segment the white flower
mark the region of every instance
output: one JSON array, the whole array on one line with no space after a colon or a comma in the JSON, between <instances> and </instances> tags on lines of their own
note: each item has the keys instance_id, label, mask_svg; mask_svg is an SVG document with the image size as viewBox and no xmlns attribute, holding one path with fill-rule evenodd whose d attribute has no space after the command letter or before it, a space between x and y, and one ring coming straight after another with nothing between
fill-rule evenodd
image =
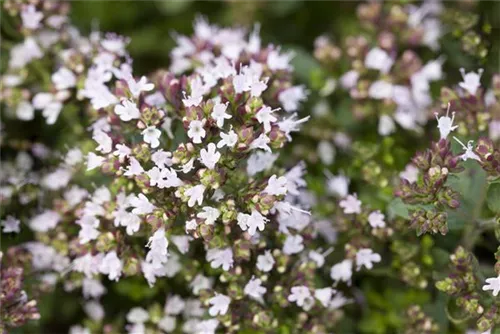
<instances>
[{"instance_id":1,"label":"white flower","mask_svg":"<svg viewBox=\"0 0 500 334\"><path fill-rule=\"evenodd\" d=\"M293 57L294 56L292 52L285 53L280 55L279 50L272 50L271 52L270 50L267 60L267 64L270 70L274 71L283 70L289 70L290 68L289 62L290 62Z\"/></svg>"},{"instance_id":2,"label":"white flower","mask_svg":"<svg viewBox=\"0 0 500 334\"><path fill-rule=\"evenodd\" d=\"M322 163L326 165L330 165L334 162L336 151L334 146L331 141L323 140L319 142L317 149L318 156L320 157Z\"/></svg>"},{"instance_id":3,"label":"white flower","mask_svg":"<svg viewBox=\"0 0 500 334\"><path fill-rule=\"evenodd\" d=\"M83 327L79 325L74 325L76 326L71 326L70 329L69 334L91 334L90 329Z\"/></svg>"},{"instance_id":4,"label":"white flower","mask_svg":"<svg viewBox=\"0 0 500 334\"><path fill-rule=\"evenodd\" d=\"M263 124L265 133L268 133L271 129L271 123L277 121L277 117L274 117L273 112L280 109L272 109L268 106L263 106L256 114L257 121L261 124Z\"/></svg>"},{"instance_id":5,"label":"white flower","mask_svg":"<svg viewBox=\"0 0 500 334\"><path fill-rule=\"evenodd\" d=\"M123 175L126 176L135 176L140 175L145 172L144 171L144 170L137 159L134 157L130 157L129 160L129 165L127 169Z\"/></svg>"},{"instance_id":6,"label":"white flower","mask_svg":"<svg viewBox=\"0 0 500 334\"><path fill-rule=\"evenodd\" d=\"M387 81L379 80L372 83L368 91L368 95L372 98L377 99L388 99L392 98L393 94L393 85Z\"/></svg>"},{"instance_id":7,"label":"white flower","mask_svg":"<svg viewBox=\"0 0 500 334\"><path fill-rule=\"evenodd\" d=\"M68 166L73 166L81 162L83 158L83 155L80 149L76 148L71 148L73 149L68 150L64 159L65 164L70 165Z\"/></svg>"},{"instance_id":8,"label":"white flower","mask_svg":"<svg viewBox=\"0 0 500 334\"><path fill-rule=\"evenodd\" d=\"M225 119L231 119L232 117L231 115L226 113L227 105L228 107L228 102L225 103L227 104L218 103L214 105L211 115L214 120L216 120L217 126L220 128L222 128L224 124Z\"/></svg>"},{"instance_id":9,"label":"white flower","mask_svg":"<svg viewBox=\"0 0 500 334\"><path fill-rule=\"evenodd\" d=\"M278 124L279 129L283 131L288 141L291 141L292 139L290 135L291 132L296 132L300 130L299 125L308 121L310 117L310 116L305 117L301 119L297 119L297 113L295 113L291 116L287 118L283 118Z\"/></svg>"},{"instance_id":10,"label":"white flower","mask_svg":"<svg viewBox=\"0 0 500 334\"><path fill-rule=\"evenodd\" d=\"M183 92L184 96L184 100L183 98L182 101L185 107L198 106L203 100L203 95L195 95L194 93L189 96L187 96L185 92Z\"/></svg>"},{"instance_id":11,"label":"white flower","mask_svg":"<svg viewBox=\"0 0 500 334\"><path fill-rule=\"evenodd\" d=\"M200 154L200 160L206 167L213 170L216 164L219 160L221 156L221 153L216 151L216 145L213 143L209 143L208 146L208 150L204 149L201 149Z\"/></svg>"},{"instance_id":12,"label":"white flower","mask_svg":"<svg viewBox=\"0 0 500 334\"><path fill-rule=\"evenodd\" d=\"M38 232L46 232L56 227L62 217L56 212L51 210L48 210L34 217L30 220L29 225L32 230Z\"/></svg>"},{"instance_id":13,"label":"white flower","mask_svg":"<svg viewBox=\"0 0 500 334\"><path fill-rule=\"evenodd\" d=\"M194 164L195 158L193 158L188 161L188 162L183 165L182 166L181 171L184 173L188 173L194 168Z\"/></svg>"},{"instance_id":14,"label":"white flower","mask_svg":"<svg viewBox=\"0 0 500 334\"><path fill-rule=\"evenodd\" d=\"M356 194L352 195L349 195L344 199L339 202L339 207L343 208L343 212L346 214L360 214L361 212L361 201L359 200L358 199Z\"/></svg>"},{"instance_id":15,"label":"white flower","mask_svg":"<svg viewBox=\"0 0 500 334\"><path fill-rule=\"evenodd\" d=\"M332 288L328 287L324 288L315 290L314 297L321 302L321 303L324 307L328 307L330 304L331 298L334 291Z\"/></svg>"},{"instance_id":16,"label":"white flower","mask_svg":"<svg viewBox=\"0 0 500 334\"><path fill-rule=\"evenodd\" d=\"M183 236L175 235L170 237L171 240L177 248L181 254L186 254L189 250L189 243L191 239L191 237L187 236Z\"/></svg>"},{"instance_id":17,"label":"white flower","mask_svg":"<svg viewBox=\"0 0 500 334\"><path fill-rule=\"evenodd\" d=\"M266 250L264 254L265 255L260 255L257 257L257 261L256 265L257 267L260 271L267 272L271 271L275 263L275 261L272 255L271 254L270 250Z\"/></svg>"},{"instance_id":18,"label":"white flower","mask_svg":"<svg viewBox=\"0 0 500 334\"><path fill-rule=\"evenodd\" d=\"M268 152L272 152L271 151L270 147L266 144L270 143L270 140L263 132L259 137L252 141L250 148L253 149L259 148Z\"/></svg>"},{"instance_id":19,"label":"white flower","mask_svg":"<svg viewBox=\"0 0 500 334\"><path fill-rule=\"evenodd\" d=\"M300 102L304 101L307 97L307 92L303 86L295 86L288 88L281 92L278 96L278 101L282 104L285 111L290 112L298 110Z\"/></svg>"},{"instance_id":20,"label":"white flower","mask_svg":"<svg viewBox=\"0 0 500 334\"><path fill-rule=\"evenodd\" d=\"M198 225L195 218L190 220L186 221L185 226L186 233L191 230L196 230L196 229Z\"/></svg>"},{"instance_id":21,"label":"white flower","mask_svg":"<svg viewBox=\"0 0 500 334\"><path fill-rule=\"evenodd\" d=\"M132 152L130 148L127 146L123 144L118 144L115 146L116 150L112 154L119 157L119 159L123 159L129 156L130 156L131 152Z\"/></svg>"},{"instance_id":22,"label":"white flower","mask_svg":"<svg viewBox=\"0 0 500 334\"><path fill-rule=\"evenodd\" d=\"M291 288L291 294L287 297L288 301L297 303L297 306L302 307L306 310L310 308L312 306L313 300L311 293L308 287L303 285L301 286L295 286Z\"/></svg>"},{"instance_id":23,"label":"white flower","mask_svg":"<svg viewBox=\"0 0 500 334\"><path fill-rule=\"evenodd\" d=\"M230 247L222 249L211 249L207 251L206 257L207 261L211 262L211 267L215 269L221 267L224 271L228 271L232 267L234 262L233 257L233 253Z\"/></svg>"},{"instance_id":24,"label":"white flower","mask_svg":"<svg viewBox=\"0 0 500 334\"><path fill-rule=\"evenodd\" d=\"M23 82L23 78L20 76L18 75L6 74L2 76L1 80L3 83L5 87L15 87L19 85Z\"/></svg>"},{"instance_id":25,"label":"white flower","mask_svg":"<svg viewBox=\"0 0 500 334\"><path fill-rule=\"evenodd\" d=\"M166 152L162 150L159 150L152 154L151 158L155 165L159 167L160 168L168 167L172 165L172 158L171 160L172 155L170 152Z\"/></svg>"},{"instance_id":26,"label":"white flower","mask_svg":"<svg viewBox=\"0 0 500 334\"><path fill-rule=\"evenodd\" d=\"M266 193L270 195L280 196L281 195L285 195L287 192L287 181L286 177L282 176L278 178L277 177L276 175L272 175L269 179L268 181L268 185L266 187L263 191L263 193Z\"/></svg>"},{"instance_id":27,"label":"white flower","mask_svg":"<svg viewBox=\"0 0 500 334\"><path fill-rule=\"evenodd\" d=\"M192 287L193 294L198 295L201 290L203 290L210 289L212 285L212 280L200 274L197 274L193 280L190 284L191 289Z\"/></svg>"},{"instance_id":28,"label":"white flower","mask_svg":"<svg viewBox=\"0 0 500 334\"><path fill-rule=\"evenodd\" d=\"M131 199L130 200L130 204L133 208L132 213L139 215L142 214L148 214L152 212L156 207L152 204L150 203L148 199L144 194L140 193L138 196L132 195Z\"/></svg>"},{"instance_id":29,"label":"white flower","mask_svg":"<svg viewBox=\"0 0 500 334\"><path fill-rule=\"evenodd\" d=\"M358 272L364 265L367 269L372 269L373 267L373 263L377 263L381 261L381 256L378 254L373 252L370 248L364 248L357 251L356 256L356 260L357 268Z\"/></svg>"},{"instance_id":30,"label":"white flower","mask_svg":"<svg viewBox=\"0 0 500 334\"><path fill-rule=\"evenodd\" d=\"M340 79L341 85L344 89L350 89L354 87L357 83L359 77L359 73L354 70L352 70L343 74Z\"/></svg>"},{"instance_id":31,"label":"white flower","mask_svg":"<svg viewBox=\"0 0 500 334\"><path fill-rule=\"evenodd\" d=\"M99 129L95 131L94 130L92 138L100 145L95 149L103 153L110 153L112 150L112 140L109 136L109 135Z\"/></svg>"},{"instance_id":32,"label":"white flower","mask_svg":"<svg viewBox=\"0 0 500 334\"><path fill-rule=\"evenodd\" d=\"M105 158L97 155L95 153L91 152L89 152L87 158L87 171L94 169L101 166L105 160Z\"/></svg>"},{"instance_id":33,"label":"white flower","mask_svg":"<svg viewBox=\"0 0 500 334\"><path fill-rule=\"evenodd\" d=\"M102 283L98 280L89 278L84 278L82 284L82 291L85 298L98 298L105 294L107 290Z\"/></svg>"},{"instance_id":34,"label":"white flower","mask_svg":"<svg viewBox=\"0 0 500 334\"><path fill-rule=\"evenodd\" d=\"M141 270L150 287L153 287L157 280L157 277L173 277L177 272L176 270L180 270L180 268L176 268L177 264L175 260L173 261L168 261L166 265L160 268L154 268L153 264L145 261L141 262ZM170 272L171 276L169 276L169 270L173 270L175 271Z\"/></svg>"},{"instance_id":35,"label":"white flower","mask_svg":"<svg viewBox=\"0 0 500 334\"><path fill-rule=\"evenodd\" d=\"M231 130L226 134L222 132L221 131L220 136L222 139L217 143L217 147L220 148L226 146L230 148L234 147L238 140L237 134L231 129Z\"/></svg>"},{"instance_id":36,"label":"white flower","mask_svg":"<svg viewBox=\"0 0 500 334\"><path fill-rule=\"evenodd\" d=\"M1 221L1 225L3 226L2 232L5 233L19 233L20 231L20 221L14 217L10 215L6 217L6 219Z\"/></svg>"},{"instance_id":37,"label":"white flower","mask_svg":"<svg viewBox=\"0 0 500 334\"><path fill-rule=\"evenodd\" d=\"M100 321L104 318L105 314L104 309L101 304L95 301L89 301L91 302L87 302L84 306L84 310L89 317L91 319L95 321Z\"/></svg>"},{"instance_id":38,"label":"white flower","mask_svg":"<svg viewBox=\"0 0 500 334\"><path fill-rule=\"evenodd\" d=\"M43 13L41 12L37 12L35 6L33 5L25 5L22 9L21 14L22 24L24 28L32 30L38 29L40 27L40 23L43 18Z\"/></svg>"},{"instance_id":39,"label":"white flower","mask_svg":"<svg viewBox=\"0 0 500 334\"><path fill-rule=\"evenodd\" d=\"M130 310L127 315L126 318L128 322L136 324L139 323L143 323L149 320L149 316L148 312L144 309L140 307L135 307Z\"/></svg>"},{"instance_id":40,"label":"white flower","mask_svg":"<svg viewBox=\"0 0 500 334\"><path fill-rule=\"evenodd\" d=\"M99 271L103 274L107 275L110 280L118 281L121 275L123 266L122 261L118 257L114 250L107 253L102 260L99 267Z\"/></svg>"},{"instance_id":41,"label":"white flower","mask_svg":"<svg viewBox=\"0 0 500 334\"><path fill-rule=\"evenodd\" d=\"M301 235L297 235L293 236L294 235L288 235L283 247L283 251L286 255L290 255L295 254L301 252L304 248L303 242L303 238Z\"/></svg>"},{"instance_id":42,"label":"white flower","mask_svg":"<svg viewBox=\"0 0 500 334\"><path fill-rule=\"evenodd\" d=\"M448 104L446 115L438 118L438 114L436 112L435 115L438 122L438 126L437 126L440 132L441 139L446 139L449 134L457 128L458 128L458 125L453 126L454 116L455 118L455 112L452 112L452 116L450 119L449 114L450 108L450 104Z\"/></svg>"},{"instance_id":43,"label":"white flower","mask_svg":"<svg viewBox=\"0 0 500 334\"><path fill-rule=\"evenodd\" d=\"M492 120L489 124L489 136L493 141L497 141L500 137L500 121L498 120Z\"/></svg>"},{"instance_id":44,"label":"white flower","mask_svg":"<svg viewBox=\"0 0 500 334\"><path fill-rule=\"evenodd\" d=\"M159 130L154 126L149 126L140 133L142 133L144 142L150 144L151 148L155 148L159 146L160 142L159 143L159 138L161 134L161 131Z\"/></svg>"},{"instance_id":45,"label":"white flower","mask_svg":"<svg viewBox=\"0 0 500 334\"><path fill-rule=\"evenodd\" d=\"M129 121L133 119L138 119L140 116L140 112L136 105L137 104L132 101L127 99L128 100L123 100L121 103L116 105L114 109L115 114L119 116L122 121Z\"/></svg>"},{"instance_id":46,"label":"white flower","mask_svg":"<svg viewBox=\"0 0 500 334\"><path fill-rule=\"evenodd\" d=\"M465 160L471 159L479 161L481 161L481 160L478 155L473 152L473 141L471 140L469 140L466 147L458 138L454 137L453 137L462 147L465 151L465 153L460 156L462 160L467 161Z\"/></svg>"},{"instance_id":47,"label":"white flower","mask_svg":"<svg viewBox=\"0 0 500 334\"><path fill-rule=\"evenodd\" d=\"M497 297L500 291L500 275L497 277L487 278L485 281L486 283L482 288L483 291L487 291L491 290L494 297Z\"/></svg>"},{"instance_id":48,"label":"white flower","mask_svg":"<svg viewBox=\"0 0 500 334\"><path fill-rule=\"evenodd\" d=\"M73 269L74 271L83 273L87 278L91 278L95 274L99 273L99 267L102 260L104 256L102 253L98 253L96 256L92 256L89 252L85 256L78 257L73 260Z\"/></svg>"},{"instance_id":49,"label":"white flower","mask_svg":"<svg viewBox=\"0 0 500 334\"><path fill-rule=\"evenodd\" d=\"M409 183L413 183L417 181L418 179L419 170L416 166L412 164L408 164L407 166L406 164L405 170L399 174L400 177L407 180Z\"/></svg>"},{"instance_id":50,"label":"white flower","mask_svg":"<svg viewBox=\"0 0 500 334\"><path fill-rule=\"evenodd\" d=\"M350 181L346 176L342 175L335 176L327 172L327 192L336 196L340 198L345 198L348 194L348 189Z\"/></svg>"},{"instance_id":51,"label":"white flower","mask_svg":"<svg viewBox=\"0 0 500 334\"><path fill-rule=\"evenodd\" d=\"M212 207L206 206L202 208L204 212L199 212L196 217L200 218L205 219L205 223L211 225L213 225L220 215L220 211L217 209Z\"/></svg>"},{"instance_id":52,"label":"white flower","mask_svg":"<svg viewBox=\"0 0 500 334\"><path fill-rule=\"evenodd\" d=\"M146 261L152 263L154 269L158 269L162 267L167 262L168 256L168 241L166 237L164 228L160 228L150 237L148 242L146 246L151 248L146 257Z\"/></svg>"},{"instance_id":53,"label":"white flower","mask_svg":"<svg viewBox=\"0 0 500 334\"><path fill-rule=\"evenodd\" d=\"M352 300L345 298L345 297L342 293L342 292L337 291L335 295L331 300L329 306L330 309L338 309L347 304L352 302Z\"/></svg>"},{"instance_id":54,"label":"white flower","mask_svg":"<svg viewBox=\"0 0 500 334\"><path fill-rule=\"evenodd\" d=\"M167 333L173 332L175 330L176 326L176 318L171 316L166 315L162 317L158 323L158 328Z\"/></svg>"},{"instance_id":55,"label":"white flower","mask_svg":"<svg viewBox=\"0 0 500 334\"><path fill-rule=\"evenodd\" d=\"M262 280L258 278L252 277L249 282L245 285L244 290L244 294L250 296L250 297L258 300L262 299L262 296L266 293L267 289L266 288L262 286Z\"/></svg>"},{"instance_id":56,"label":"white flower","mask_svg":"<svg viewBox=\"0 0 500 334\"><path fill-rule=\"evenodd\" d=\"M149 83L147 82L147 78L143 75L140 80L137 82L131 77L126 80L133 97L137 99L142 91L150 91L154 89L154 85L153 83Z\"/></svg>"},{"instance_id":57,"label":"white flower","mask_svg":"<svg viewBox=\"0 0 500 334\"><path fill-rule=\"evenodd\" d=\"M384 74L389 72L394 62L387 52L378 47L373 47L368 53L365 58L365 66L366 68L378 70Z\"/></svg>"},{"instance_id":58,"label":"white flower","mask_svg":"<svg viewBox=\"0 0 500 334\"><path fill-rule=\"evenodd\" d=\"M47 124L54 124L56 121L61 110L63 106L59 100L64 100L67 96L62 92L55 95L48 93L39 93L34 96L32 101L34 109L43 109L42 114L46 119Z\"/></svg>"},{"instance_id":59,"label":"white flower","mask_svg":"<svg viewBox=\"0 0 500 334\"><path fill-rule=\"evenodd\" d=\"M193 139L193 143L198 144L202 142L202 138L204 138L206 134L206 132L203 127L206 122L206 119L204 119L200 121L198 120L194 120L190 122L189 127L187 134L189 138Z\"/></svg>"},{"instance_id":60,"label":"white flower","mask_svg":"<svg viewBox=\"0 0 500 334\"><path fill-rule=\"evenodd\" d=\"M308 256L311 260L315 262L317 267L320 268L324 265L325 259L325 255L324 255L319 252L312 250L311 250L308 255Z\"/></svg>"},{"instance_id":61,"label":"white flower","mask_svg":"<svg viewBox=\"0 0 500 334\"><path fill-rule=\"evenodd\" d=\"M113 37L104 39L100 41L101 44L103 48L112 53L114 53L118 55L123 56L125 55L125 48L129 41L128 39L117 36L118 37Z\"/></svg>"},{"instance_id":62,"label":"white flower","mask_svg":"<svg viewBox=\"0 0 500 334\"><path fill-rule=\"evenodd\" d=\"M189 207L193 207L197 202L199 206L200 205L201 205L203 201L203 197L204 193L206 187L201 184L190 188L185 191L185 195L189 197L188 204Z\"/></svg>"},{"instance_id":63,"label":"white flower","mask_svg":"<svg viewBox=\"0 0 500 334\"><path fill-rule=\"evenodd\" d=\"M81 228L79 232L78 237L80 241L80 244L85 244L92 240L97 239L100 233L97 229L99 226L100 221L94 216L89 213L85 213L87 214L75 222L81 226Z\"/></svg>"},{"instance_id":64,"label":"white flower","mask_svg":"<svg viewBox=\"0 0 500 334\"><path fill-rule=\"evenodd\" d=\"M26 101L21 101L18 105L16 109L16 115L18 119L25 121L33 120L35 115L34 109L33 105Z\"/></svg>"},{"instance_id":65,"label":"white flower","mask_svg":"<svg viewBox=\"0 0 500 334\"><path fill-rule=\"evenodd\" d=\"M42 51L33 37L27 37L24 41L24 43L14 46L11 50L9 62L9 68L16 69L24 68L23 67L34 59L39 59L43 57L43 53Z\"/></svg>"},{"instance_id":66,"label":"white flower","mask_svg":"<svg viewBox=\"0 0 500 334\"><path fill-rule=\"evenodd\" d=\"M477 73L472 71L467 73L466 74L464 68L460 68L460 72L462 76L463 80L463 81L459 83L459 86L468 92L469 94L474 95L476 94L477 90L481 85L480 80L483 73L483 69L478 69Z\"/></svg>"},{"instance_id":67,"label":"white flower","mask_svg":"<svg viewBox=\"0 0 500 334\"><path fill-rule=\"evenodd\" d=\"M243 231L246 231L248 228L248 232L251 236L255 235L257 229L263 231L265 227L265 224L269 221L266 217L262 216L260 212L254 209L253 208L251 215L239 213L237 217L238 224Z\"/></svg>"},{"instance_id":68,"label":"white flower","mask_svg":"<svg viewBox=\"0 0 500 334\"><path fill-rule=\"evenodd\" d=\"M368 221L371 227L374 228L381 228L385 227L385 222L384 220L385 216L378 210L370 213L368 217Z\"/></svg>"},{"instance_id":69,"label":"white flower","mask_svg":"<svg viewBox=\"0 0 500 334\"><path fill-rule=\"evenodd\" d=\"M247 162L247 173L252 176L262 171L270 169L278 157L278 154L275 154L268 152L257 151L250 156Z\"/></svg>"},{"instance_id":70,"label":"white flower","mask_svg":"<svg viewBox=\"0 0 500 334\"><path fill-rule=\"evenodd\" d=\"M160 184L162 183L163 179L162 170L155 166L150 170L146 172L149 178L149 182L150 186L155 186L157 185L161 188L159 185Z\"/></svg>"},{"instance_id":71,"label":"white flower","mask_svg":"<svg viewBox=\"0 0 500 334\"><path fill-rule=\"evenodd\" d=\"M394 132L396 128L395 125L394 121L390 116L386 115L382 115L379 119L378 130L379 135L384 136L386 136Z\"/></svg>"},{"instance_id":72,"label":"white flower","mask_svg":"<svg viewBox=\"0 0 500 334\"><path fill-rule=\"evenodd\" d=\"M40 183L43 187L47 189L54 190L60 189L66 187L71 179L72 173L69 169L65 168L59 168L53 172L48 174L43 177Z\"/></svg>"},{"instance_id":73,"label":"white flower","mask_svg":"<svg viewBox=\"0 0 500 334\"><path fill-rule=\"evenodd\" d=\"M206 319L208 320L196 321L194 328L191 332L193 333L200 334L215 334L215 332L220 322L216 319Z\"/></svg>"},{"instance_id":74,"label":"white flower","mask_svg":"<svg viewBox=\"0 0 500 334\"><path fill-rule=\"evenodd\" d=\"M209 304L212 305L209 309L209 313L211 316L224 315L227 313L231 300L228 296L221 294L216 294L215 296L210 299L209 300Z\"/></svg>"},{"instance_id":75,"label":"white flower","mask_svg":"<svg viewBox=\"0 0 500 334\"><path fill-rule=\"evenodd\" d=\"M75 87L76 83L76 78L73 72L67 68L65 67L61 67L58 71L52 74L52 81L54 85L57 90L63 90Z\"/></svg>"},{"instance_id":76,"label":"white flower","mask_svg":"<svg viewBox=\"0 0 500 334\"><path fill-rule=\"evenodd\" d=\"M347 282L349 283L351 279L352 275L352 267L353 265L352 260L347 259L331 267L330 276L335 283L339 282L340 281Z\"/></svg>"},{"instance_id":77,"label":"white flower","mask_svg":"<svg viewBox=\"0 0 500 334\"><path fill-rule=\"evenodd\" d=\"M150 105L153 106L159 107L163 106L166 102L166 100L161 92L158 91L154 93L145 97L145 102Z\"/></svg>"}]
</instances>

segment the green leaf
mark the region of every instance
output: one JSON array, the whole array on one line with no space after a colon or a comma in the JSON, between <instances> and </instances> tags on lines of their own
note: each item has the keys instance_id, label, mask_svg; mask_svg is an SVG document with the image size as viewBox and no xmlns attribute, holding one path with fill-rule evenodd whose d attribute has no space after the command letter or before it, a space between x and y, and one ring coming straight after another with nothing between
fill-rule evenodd
<instances>
[{"instance_id":1,"label":"green leaf","mask_svg":"<svg viewBox=\"0 0 500 334\"><path fill-rule=\"evenodd\" d=\"M448 178L447 185L451 187L455 191L459 192L461 196L460 201L460 206L457 210L448 210L448 226L450 231L457 230L461 230L465 225L478 219L481 215L481 210L484 204L486 192L485 192L487 183L486 178L486 173L476 164L469 164L465 171L452 175Z\"/></svg>"},{"instance_id":2,"label":"green leaf","mask_svg":"<svg viewBox=\"0 0 500 334\"><path fill-rule=\"evenodd\" d=\"M400 198L396 198L390 202L388 206L388 214L390 219L392 219L396 217L401 217L407 219L409 219L409 214L408 210L409 206L404 203Z\"/></svg>"},{"instance_id":3,"label":"green leaf","mask_svg":"<svg viewBox=\"0 0 500 334\"><path fill-rule=\"evenodd\" d=\"M500 183L494 183L489 185L487 195L487 204L490 210L491 210L496 213L500 213Z\"/></svg>"},{"instance_id":4,"label":"green leaf","mask_svg":"<svg viewBox=\"0 0 500 334\"><path fill-rule=\"evenodd\" d=\"M293 51L294 55L293 59L291 60L291 64L294 68L294 73L297 78L302 82L308 82L312 80L311 73L316 72L321 69L319 64L313 56L301 47L293 46L284 48L288 51Z\"/></svg>"}]
</instances>

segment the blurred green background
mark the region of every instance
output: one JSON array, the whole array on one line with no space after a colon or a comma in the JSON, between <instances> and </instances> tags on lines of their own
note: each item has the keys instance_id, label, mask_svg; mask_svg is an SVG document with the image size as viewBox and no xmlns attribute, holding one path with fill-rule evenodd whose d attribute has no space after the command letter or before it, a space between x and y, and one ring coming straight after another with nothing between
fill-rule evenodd
<instances>
[{"instance_id":1,"label":"blurred green background","mask_svg":"<svg viewBox=\"0 0 500 334\"><path fill-rule=\"evenodd\" d=\"M175 43L172 37L173 32L190 35L193 31L192 24L197 15L203 15L212 23L228 26L241 26L251 28L255 22L261 23L261 33L264 43L272 43L296 48L312 52L314 39L325 32L337 31L341 35L355 23L355 9L358 2L350 1L255 1L196 1L183 0L179 1L72 1L72 20L83 32L90 32L93 27L105 32L115 32L130 37L132 41L129 47L136 71L147 72L168 64L169 54Z\"/></svg>"}]
</instances>

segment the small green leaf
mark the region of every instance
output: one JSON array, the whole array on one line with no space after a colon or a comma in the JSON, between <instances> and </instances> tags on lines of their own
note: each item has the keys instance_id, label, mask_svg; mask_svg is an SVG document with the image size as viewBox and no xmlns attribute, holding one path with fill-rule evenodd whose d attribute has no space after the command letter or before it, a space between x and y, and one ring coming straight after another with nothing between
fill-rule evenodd
<instances>
[{"instance_id":1,"label":"small green leaf","mask_svg":"<svg viewBox=\"0 0 500 334\"><path fill-rule=\"evenodd\" d=\"M408 207L400 198L396 198L390 202L388 208L388 212L389 218L400 217L407 219L409 219L409 216Z\"/></svg>"},{"instance_id":2,"label":"small green leaf","mask_svg":"<svg viewBox=\"0 0 500 334\"><path fill-rule=\"evenodd\" d=\"M490 184L488 189L487 196L487 202L489 209L496 213L500 213L500 183L492 183L494 184Z\"/></svg>"}]
</instances>

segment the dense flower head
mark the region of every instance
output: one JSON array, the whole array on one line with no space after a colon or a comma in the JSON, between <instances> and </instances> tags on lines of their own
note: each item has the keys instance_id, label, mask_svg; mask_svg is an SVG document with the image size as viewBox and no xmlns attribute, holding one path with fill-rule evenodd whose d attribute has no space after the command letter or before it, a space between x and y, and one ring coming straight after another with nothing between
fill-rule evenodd
<instances>
[{"instance_id":1,"label":"dense flower head","mask_svg":"<svg viewBox=\"0 0 500 334\"><path fill-rule=\"evenodd\" d=\"M287 171L274 166L272 160L266 159L264 170L258 157L264 154L276 154L308 118L299 119L295 112L307 94L303 87L291 85L291 56L272 46L261 50L256 32L252 33L249 40L236 29L220 32L234 37L234 48L220 53L203 42L205 62L197 65L189 76L159 70L150 77L135 78L128 63L120 63L126 42L117 37L100 41L95 52L105 60L83 68L81 75L85 87L78 91L78 97L88 102L88 114L94 121L88 129L95 149L87 152L86 161L72 159L74 151L69 151L60 168L70 161L64 186L54 186L61 178L61 174L47 182L55 192L71 183L71 194L54 202L54 207L33 218L29 228L43 234L43 242L29 246L33 255L41 251L61 259L55 264L41 259L36 261L37 266L70 271L71 290L82 285L84 295L96 299L107 293L100 280L120 281L140 275L153 288L159 281L180 276L195 298L199 296L204 313L213 317L195 325L210 333L219 326L230 328L243 321L259 328L276 327L278 323L261 319L262 302L291 305L294 284L304 286L318 297L296 305L308 309L316 305L320 312L333 312L345 303L338 299L332 305L334 293L324 294L316 282L304 278L301 271L323 266L325 256L319 254L301 260L307 244L312 241L316 229L305 204L300 201L304 185L304 165L300 164ZM86 191L71 176L83 168L90 174L107 174L107 180L99 187ZM135 308L128 318L127 331L143 330L148 318ZM85 305L90 318L100 319L104 311L96 300ZM194 43L203 41L205 28L216 29L203 21L196 21ZM172 54L173 60L181 53L194 59L196 52L178 51L186 46L187 38L177 37L179 45ZM57 87L66 89L71 82L69 72L57 71ZM68 236L68 248L55 250L50 246L56 244L60 232ZM172 314L161 322L161 326L169 328L177 324ZM255 317L245 318L238 310L249 306ZM364 259L362 264L369 269L374 259ZM256 291L248 291L243 299L245 287L255 286ZM285 270L292 273L285 281L281 274ZM205 252L203 257L194 259L193 254ZM281 291L275 297L266 291ZM203 263L209 264L210 270L204 269ZM317 326L312 322L306 326Z\"/></svg>"}]
</instances>

